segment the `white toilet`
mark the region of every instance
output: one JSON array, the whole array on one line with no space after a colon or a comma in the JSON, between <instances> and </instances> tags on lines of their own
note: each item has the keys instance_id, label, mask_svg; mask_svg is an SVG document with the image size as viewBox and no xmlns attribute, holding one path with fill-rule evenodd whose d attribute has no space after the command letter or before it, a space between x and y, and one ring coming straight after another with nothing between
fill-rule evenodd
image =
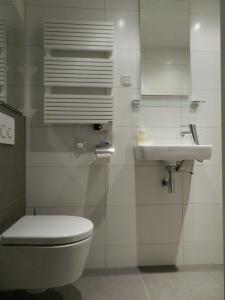
<instances>
[{"instance_id":1,"label":"white toilet","mask_svg":"<svg viewBox=\"0 0 225 300\"><path fill-rule=\"evenodd\" d=\"M1 235L0 248L0 290L22 289L33 290L44 290L48 288L62 286L76 281L82 274L89 251L93 230L93 222L84 218L72 216L24 216L14 224Z\"/></svg>"}]
</instances>

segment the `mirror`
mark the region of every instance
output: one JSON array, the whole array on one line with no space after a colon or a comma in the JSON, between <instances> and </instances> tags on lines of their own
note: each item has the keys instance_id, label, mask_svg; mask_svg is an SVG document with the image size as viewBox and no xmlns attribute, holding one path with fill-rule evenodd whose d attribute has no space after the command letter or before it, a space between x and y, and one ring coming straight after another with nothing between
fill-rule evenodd
<instances>
[{"instance_id":1,"label":"mirror","mask_svg":"<svg viewBox=\"0 0 225 300\"><path fill-rule=\"evenodd\" d=\"M24 35L24 0L0 0L0 20L4 25L5 38L2 41L0 48L4 50L1 55L1 70L4 70L4 74L2 72L2 78L4 76L4 86L2 85L0 95L0 100L19 110L23 110L24 106L24 64L25 58Z\"/></svg>"},{"instance_id":2,"label":"mirror","mask_svg":"<svg viewBox=\"0 0 225 300\"><path fill-rule=\"evenodd\" d=\"M141 48L141 96L152 95L189 95L190 91L190 7L189 0L140 0L140 26Z\"/></svg>"}]
</instances>

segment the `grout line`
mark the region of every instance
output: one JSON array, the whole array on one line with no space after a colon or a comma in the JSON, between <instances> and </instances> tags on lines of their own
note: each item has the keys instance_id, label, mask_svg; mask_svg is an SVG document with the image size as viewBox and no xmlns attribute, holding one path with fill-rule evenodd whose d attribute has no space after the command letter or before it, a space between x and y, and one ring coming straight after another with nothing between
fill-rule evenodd
<instances>
[{"instance_id":1,"label":"grout line","mask_svg":"<svg viewBox=\"0 0 225 300\"><path fill-rule=\"evenodd\" d=\"M140 273L140 275L141 281L145 291L146 295L147 296L149 300L151 300L150 290L148 288L145 283L142 273Z\"/></svg>"}]
</instances>

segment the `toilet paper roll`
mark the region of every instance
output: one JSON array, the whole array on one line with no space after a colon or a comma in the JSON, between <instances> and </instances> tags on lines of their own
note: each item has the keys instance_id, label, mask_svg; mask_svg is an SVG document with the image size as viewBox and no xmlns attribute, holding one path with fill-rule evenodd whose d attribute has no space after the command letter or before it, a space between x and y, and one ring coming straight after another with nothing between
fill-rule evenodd
<instances>
[{"instance_id":1,"label":"toilet paper roll","mask_svg":"<svg viewBox=\"0 0 225 300\"><path fill-rule=\"evenodd\" d=\"M97 153L96 155L96 159L110 159L111 155L110 153Z\"/></svg>"}]
</instances>

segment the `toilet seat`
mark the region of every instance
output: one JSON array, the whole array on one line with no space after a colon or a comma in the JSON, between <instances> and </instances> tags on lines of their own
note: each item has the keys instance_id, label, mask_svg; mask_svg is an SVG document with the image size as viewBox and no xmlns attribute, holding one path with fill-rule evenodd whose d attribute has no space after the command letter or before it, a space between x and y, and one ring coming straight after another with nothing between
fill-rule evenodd
<instances>
[{"instance_id":1,"label":"toilet seat","mask_svg":"<svg viewBox=\"0 0 225 300\"><path fill-rule=\"evenodd\" d=\"M71 216L51 216L25 216L20 219L15 223L1 235L1 245L21 245L34 246L49 245L47 246L62 245L76 243L83 240L88 238L92 235L93 229L93 223L89 220L85 219L81 217Z\"/></svg>"}]
</instances>

